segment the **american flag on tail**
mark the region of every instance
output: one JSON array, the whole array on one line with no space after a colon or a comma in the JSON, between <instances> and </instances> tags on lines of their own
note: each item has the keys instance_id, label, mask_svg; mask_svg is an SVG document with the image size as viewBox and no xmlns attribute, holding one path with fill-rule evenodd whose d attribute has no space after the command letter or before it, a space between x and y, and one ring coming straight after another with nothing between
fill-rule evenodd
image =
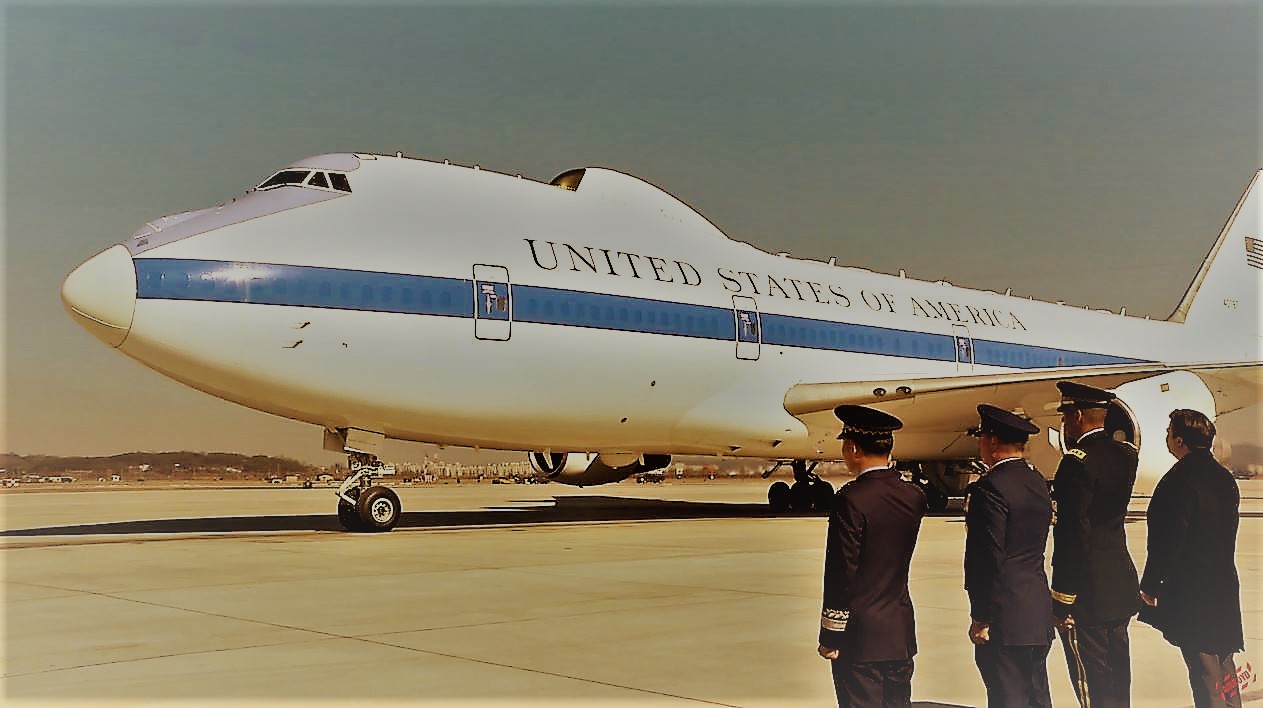
<instances>
[{"instance_id":1,"label":"american flag on tail","mask_svg":"<svg viewBox=\"0 0 1263 708\"><path fill-rule=\"evenodd\" d=\"M1263 241L1249 237L1245 237L1246 259L1249 266L1256 268L1263 269Z\"/></svg>"}]
</instances>

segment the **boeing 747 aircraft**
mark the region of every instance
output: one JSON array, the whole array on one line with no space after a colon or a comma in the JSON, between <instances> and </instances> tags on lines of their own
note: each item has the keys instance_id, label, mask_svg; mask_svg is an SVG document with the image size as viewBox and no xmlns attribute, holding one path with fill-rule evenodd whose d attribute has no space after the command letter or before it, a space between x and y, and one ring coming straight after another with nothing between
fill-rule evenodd
<instances>
[{"instance_id":1,"label":"boeing 747 aircraft","mask_svg":"<svg viewBox=\"0 0 1263 708\"><path fill-rule=\"evenodd\" d=\"M806 509L825 504L834 490L812 472L817 461L838 459L836 405L874 405L905 420L895 455L938 507L963 487L978 449L966 435L981 401L1024 411L1049 431L1033 442L1032 459L1050 475L1061 452L1055 381L1071 379L1114 390L1119 398L1107 422L1111 433L1140 447L1142 488L1171 466L1164 444L1167 413L1182 406L1215 415L1256 403L1263 388L1259 173L1251 181L1173 315L1163 321L1093 310L770 254L730 239L691 207L645 181L604 168L575 169L546 182L441 162L372 154L327 154L301 160L271 175L247 193L218 206L161 217L77 267L63 283L62 298L74 320L111 347L188 386L255 409L322 427L325 447L349 454L351 472L338 491L339 519L350 530L389 530L400 516L398 495L373 483L379 445L385 438L527 452L538 474L560 483L595 486L668 465L672 455L747 456L789 463L795 482L775 482L767 493L773 506Z\"/></svg>"}]
</instances>

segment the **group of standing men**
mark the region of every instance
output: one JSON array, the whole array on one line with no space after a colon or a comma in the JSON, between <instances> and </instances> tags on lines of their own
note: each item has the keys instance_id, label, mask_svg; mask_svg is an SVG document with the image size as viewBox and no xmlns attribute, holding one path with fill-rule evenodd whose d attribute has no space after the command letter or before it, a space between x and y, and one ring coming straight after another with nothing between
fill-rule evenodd
<instances>
[{"instance_id":1,"label":"group of standing men","mask_svg":"<svg viewBox=\"0 0 1263 708\"><path fill-rule=\"evenodd\" d=\"M1182 651L1196 706L1241 706L1233 654L1243 649L1239 586L1234 557L1240 498L1235 480L1210 454L1215 425L1201 412L1183 409L1171 412L1166 445L1177 461L1155 489L1148 508L1148 560L1140 578L1126 546L1124 522L1137 472L1137 448L1105 433L1105 418L1113 393L1073 382L1059 382L1063 431L1071 445L1055 473L1051 494L1046 479L1025 460L1027 440L1040 429L1024 416L987 404L978 405L980 424L974 431L987 472L967 489L964 576L972 614L968 634L991 707L1052 706L1046 662L1054 634L1059 635L1080 706L1129 706L1131 681L1128 624L1136 613ZM842 456L857 478L838 490L829 522L818 652L830 661L839 706L909 706L916 641L914 613L908 589L909 567L927 502L919 486L903 480L890 462L899 419L873 408L845 405L835 411L842 423ZM1050 526L1053 534L1052 580L1045 574L1045 552Z\"/></svg>"}]
</instances>

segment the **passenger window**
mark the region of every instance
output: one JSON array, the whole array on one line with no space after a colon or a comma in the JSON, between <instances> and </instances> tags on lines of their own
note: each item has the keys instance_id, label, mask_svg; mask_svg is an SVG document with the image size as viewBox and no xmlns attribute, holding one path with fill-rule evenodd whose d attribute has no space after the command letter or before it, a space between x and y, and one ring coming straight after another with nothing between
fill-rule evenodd
<instances>
[{"instance_id":1,"label":"passenger window","mask_svg":"<svg viewBox=\"0 0 1263 708\"><path fill-rule=\"evenodd\" d=\"M352 191L347 177L345 174L337 173L329 173L329 178L334 189L349 193Z\"/></svg>"},{"instance_id":2,"label":"passenger window","mask_svg":"<svg viewBox=\"0 0 1263 708\"><path fill-rule=\"evenodd\" d=\"M309 185L325 188L329 188L329 184L328 180L323 172L314 172L308 182Z\"/></svg>"}]
</instances>

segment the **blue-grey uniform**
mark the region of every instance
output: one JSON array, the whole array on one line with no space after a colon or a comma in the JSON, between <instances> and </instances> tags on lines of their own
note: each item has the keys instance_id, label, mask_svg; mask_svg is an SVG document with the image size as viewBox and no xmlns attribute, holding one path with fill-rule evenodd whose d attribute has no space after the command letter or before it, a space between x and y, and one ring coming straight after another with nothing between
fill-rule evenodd
<instances>
[{"instance_id":1,"label":"blue-grey uniform","mask_svg":"<svg viewBox=\"0 0 1263 708\"><path fill-rule=\"evenodd\" d=\"M989 641L975 647L975 660L987 690L988 706L1051 706L1046 661L1054 633L1049 621L1052 604L1044 566L1045 550L1052 513L1048 486L1043 476L1020 456L997 461L984 476L967 488L964 574L972 621L988 626ZM981 422L979 434L991 434L1006 442L1022 443L1039 428L1013 413L984 403L978 407Z\"/></svg>"}]
</instances>

